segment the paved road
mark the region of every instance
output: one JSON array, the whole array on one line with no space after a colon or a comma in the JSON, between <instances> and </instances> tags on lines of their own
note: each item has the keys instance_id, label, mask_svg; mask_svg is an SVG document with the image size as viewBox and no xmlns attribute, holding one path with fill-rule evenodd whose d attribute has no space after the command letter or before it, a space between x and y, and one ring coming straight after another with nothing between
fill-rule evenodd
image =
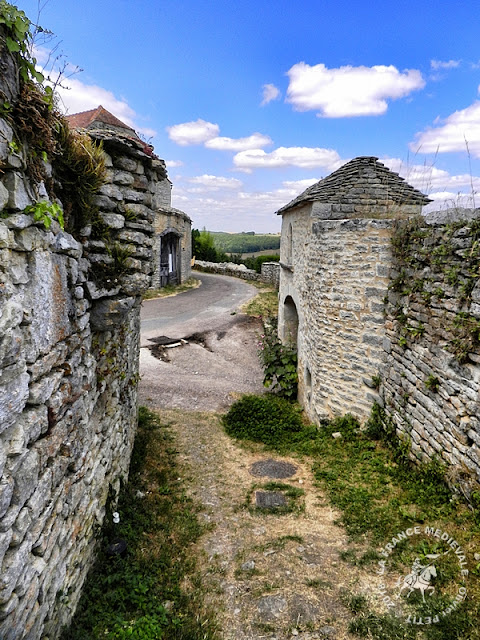
<instances>
[{"instance_id":1,"label":"paved road","mask_svg":"<svg viewBox=\"0 0 480 640\"><path fill-rule=\"evenodd\" d=\"M193 333L209 331L229 320L232 313L237 311L243 304L256 295L257 291L254 286L238 278L211 274L195 273L195 277L201 280L200 287L175 296L145 301L142 306L141 319L141 326L142 346L149 345L148 339L162 335L166 335L173 338L183 338Z\"/></svg>"},{"instance_id":2,"label":"paved road","mask_svg":"<svg viewBox=\"0 0 480 640\"><path fill-rule=\"evenodd\" d=\"M141 317L140 383L139 388L141 402L155 408L178 408L192 410L222 410L229 406L238 394L262 392L263 373L257 353L257 335L262 327L260 321L240 313L240 307L257 293L255 287L237 278L202 273L197 274L202 283L200 287L172 297L143 302ZM165 336L174 339L189 339L186 345L156 352L154 338Z\"/></svg>"}]
</instances>

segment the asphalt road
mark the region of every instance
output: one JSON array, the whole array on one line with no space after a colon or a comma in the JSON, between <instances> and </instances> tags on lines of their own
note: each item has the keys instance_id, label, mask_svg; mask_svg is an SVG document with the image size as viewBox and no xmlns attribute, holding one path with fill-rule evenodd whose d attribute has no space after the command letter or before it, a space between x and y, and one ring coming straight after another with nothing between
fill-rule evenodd
<instances>
[{"instance_id":1,"label":"asphalt road","mask_svg":"<svg viewBox=\"0 0 480 640\"><path fill-rule=\"evenodd\" d=\"M257 294L256 288L242 280L226 276L199 273L194 275L202 281L200 287L171 297L145 301L142 306L141 321L140 378L139 388L140 402L154 408L174 408L205 411L226 409L241 393L254 393L263 391L263 373L257 353L258 334L262 330L260 321L240 313L240 307ZM172 348L158 348L155 339L163 336L176 340L185 339L188 343Z\"/></svg>"},{"instance_id":2,"label":"asphalt road","mask_svg":"<svg viewBox=\"0 0 480 640\"><path fill-rule=\"evenodd\" d=\"M192 289L175 296L144 301L141 313L141 346L148 346L148 338L154 338L160 335L166 335L173 338L183 338L193 333L209 331L223 324L230 319L232 313L236 313L241 306L256 295L257 291L254 286L238 278L196 272L194 276L201 281L201 285L196 289Z\"/></svg>"}]
</instances>

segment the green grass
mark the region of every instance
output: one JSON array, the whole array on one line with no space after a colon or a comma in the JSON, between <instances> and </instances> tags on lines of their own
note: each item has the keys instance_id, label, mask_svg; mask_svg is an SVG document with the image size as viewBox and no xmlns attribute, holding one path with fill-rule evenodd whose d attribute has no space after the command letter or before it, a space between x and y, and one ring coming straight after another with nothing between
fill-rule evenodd
<instances>
[{"instance_id":1,"label":"green grass","mask_svg":"<svg viewBox=\"0 0 480 640\"><path fill-rule=\"evenodd\" d=\"M397 441L393 431L381 432L377 420L373 420L368 431L363 430L353 417L348 415L320 425L318 429L307 425L292 438L274 440L269 433L267 447L283 454L309 456L316 482L327 494L331 503L341 511L340 521L355 546L361 545L362 553L349 549L343 555L344 561L376 571L379 551L396 534L416 525L435 527L447 532L465 549L468 562L467 597L456 610L441 619L439 623L421 626L405 623L403 618L371 611L361 594L353 594L351 610L356 615L349 630L357 636L378 640L451 640L479 640L480 628L476 621L480 620L480 563L474 560L480 537L480 510L471 508L457 496L453 495L444 480L444 469L437 461L415 467L406 456L408 442ZM430 612L441 611L445 603L451 602L456 592L459 567L454 557L447 556L442 560L441 571L435 582L438 592L428 597L426 606L417 592L406 602L406 606L425 618ZM404 545L400 544L391 560L391 567L405 577L416 558L432 552L433 540L420 536ZM334 439L331 433L342 432L342 438ZM263 432L261 424L257 423L256 434Z\"/></svg>"},{"instance_id":2,"label":"green grass","mask_svg":"<svg viewBox=\"0 0 480 640\"><path fill-rule=\"evenodd\" d=\"M200 285L200 281L192 276L191 278L179 285L167 285L159 289L152 289L147 291L143 296L144 301L145 300L166 297L179 294L191 289L196 288Z\"/></svg>"},{"instance_id":3,"label":"green grass","mask_svg":"<svg viewBox=\"0 0 480 640\"><path fill-rule=\"evenodd\" d=\"M243 305L242 311L250 316L266 318L273 318L278 316L278 291L269 285L252 281L251 283L259 289L259 293L250 301Z\"/></svg>"},{"instance_id":4,"label":"green grass","mask_svg":"<svg viewBox=\"0 0 480 640\"><path fill-rule=\"evenodd\" d=\"M120 513L120 525L113 525L110 508L100 537L98 558L87 579L84 593L70 629L64 631L63 640L95 640L99 638L107 640L213 640L215 635L211 618L203 609L201 588L196 576L194 557L190 549L202 533L194 503L184 493L175 459L176 453L168 430L154 413L141 407L137 435L131 463L129 484L122 490L116 510ZM105 547L115 536L127 540L128 548L126 557L107 557Z\"/></svg>"}]
</instances>

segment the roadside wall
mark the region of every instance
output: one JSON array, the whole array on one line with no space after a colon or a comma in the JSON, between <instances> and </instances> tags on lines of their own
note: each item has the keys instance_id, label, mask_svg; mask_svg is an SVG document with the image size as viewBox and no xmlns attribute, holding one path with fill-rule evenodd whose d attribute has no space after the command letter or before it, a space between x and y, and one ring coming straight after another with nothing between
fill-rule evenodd
<instances>
[{"instance_id":1,"label":"roadside wall","mask_svg":"<svg viewBox=\"0 0 480 640\"><path fill-rule=\"evenodd\" d=\"M272 285L277 289L279 285L280 271L280 264L275 262L267 262L263 263L261 273L257 273L255 270L249 269L244 265L232 263L218 263L196 260L194 266L195 270L232 276L247 280L263 282Z\"/></svg>"},{"instance_id":2,"label":"roadside wall","mask_svg":"<svg viewBox=\"0 0 480 640\"><path fill-rule=\"evenodd\" d=\"M0 184L0 639L5 640L55 638L69 621L78 602L82 586L93 559L96 533L104 522L108 494L114 497L127 474L136 427L140 294L150 285L154 212L151 204L159 181L166 180L165 164L145 152L143 143L104 131L90 132L94 138L103 139L108 180L96 197L101 234L87 224L74 238L54 221L48 230L24 210L30 204L49 199L43 184L35 184L27 175L28 149L8 122L0 118L0 166L3 172ZM2 50L13 72L7 83L13 104L19 91L11 56ZM7 144L15 138L21 146Z\"/></svg>"},{"instance_id":3,"label":"roadside wall","mask_svg":"<svg viewBox=\"0 0 480 640\"><path fill-rule=\"evenodd\" d=\"M451 467L452 480L461 483L470 476L480 479L480 287L479 277L480 257L480 219L430 226L418 219L402 224L394 239L394 258L386 310L385 333L386 360L381 388L386 410L393 420L399 435L409 438L413 454L420 459L430 459L435 455Z\"/></svg>"}]
</instances>

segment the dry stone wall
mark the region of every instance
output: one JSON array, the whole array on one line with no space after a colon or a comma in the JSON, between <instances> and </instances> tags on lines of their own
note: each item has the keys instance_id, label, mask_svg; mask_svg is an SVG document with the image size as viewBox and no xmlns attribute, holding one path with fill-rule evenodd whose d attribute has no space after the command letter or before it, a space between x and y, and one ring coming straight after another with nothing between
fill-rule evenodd
<instances>
[{"instance_id":1,"label":"dry stone wall","mask_svg":"<svg viewBox=\"0 0 480 640\"><path fill-rule=\"evenodd\" d=\"M280 264L276 262L266 262L262 264L261 273L257 273L254 269L248 269L245 265L228 262L216 263L206 261L196 260L194 266L196 270L206 272L232 276L247 280L263 282L272 285L278 289L279 285Z\"/></svg>"},{"instance_id":2,"label":"dry stone wall","mask_svg":"<svg viewBox=\"0 0 480 640\"><path fill-rule=\"evenodd\" d=\"M392 277L386 308L386 360L381 389L387 412L391 417L400 436L409 438L413 455L426 461L436 456L449 466L454 480L465 486L465 480L472 475L480 482L480 287L479 277L480 253L480 219L430 226L420 221L410 221L396 237Z\"/></svg>"},{"instance_id":3,"label":"dry stone wall","mask_svg":"<svg viewBox=\"0 0 480 640\"><path fill-rule=\"evenodd\" d=\"M106 182L96 195L100 233L87 224L74 238L55 221L48 230L24 211L26 206L48 198L43 185L32 183L26 172L27 147L13 153L8 145L0 145L2 176L0 184L0 639L5 640L56 638L73 613L94 554L95 536L105 517L108 494L115 496L127 474L136 427L140 295L151 283L154 209L166 175L164 163L152 156L140 141L102 130L90 134L103 141L107 168ZM14 137L9 123L0 119L0 129L7 140Z\"/></svg>"}]
</instances>

